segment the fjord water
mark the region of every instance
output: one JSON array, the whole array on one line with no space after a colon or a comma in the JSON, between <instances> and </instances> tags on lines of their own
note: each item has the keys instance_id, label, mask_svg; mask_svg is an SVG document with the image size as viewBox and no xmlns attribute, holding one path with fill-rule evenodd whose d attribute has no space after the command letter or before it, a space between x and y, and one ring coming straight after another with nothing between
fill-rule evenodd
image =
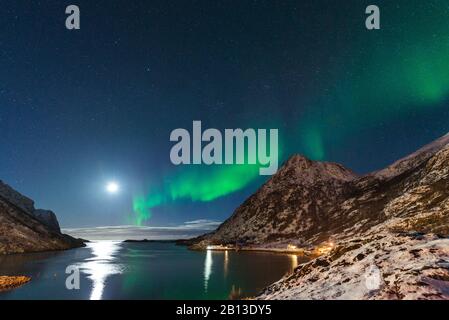
<instances>
[{"instance_id":1,"label":"fjord water","mask_svg":"<svg viewBox=\"0 0 449 320\"><path fill-rule=\"evenodd\" d=\"M177 246L173 243L152 242L148 243L130 243L111 241L88 242L87 247L60 252L25 254L6 256L0 256L0 275L26 275L32 277L31 282L12 291L0 293L0 299L173 299L219 299L238 298L254 296L266 286L278 280L287 273L292 271L298 264L304 262L304 258L286 254L275 254L258 252L210 251L192 251L182 246ZM67 266L77 266L80 271L80 290L70 290L66 288Z\"/></svg>"}]
</instances>

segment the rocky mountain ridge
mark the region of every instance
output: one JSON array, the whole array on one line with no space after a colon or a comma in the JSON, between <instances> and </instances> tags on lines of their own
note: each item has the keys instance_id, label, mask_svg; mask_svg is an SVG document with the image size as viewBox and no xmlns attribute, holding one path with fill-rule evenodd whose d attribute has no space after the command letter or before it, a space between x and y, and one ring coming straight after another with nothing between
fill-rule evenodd
<instances>
[{"instance_id":1,"label":"rocky mountain ridge","mask_svg":"<svg viewBox=\"0 0 449 320\"><path fill-rule=\"evenodd\" d=\"M41 222L46 225L54 231L59 233L61 232L58 220L54 212L47 210L39 209L35 209L34 205L34 201L18 192L11 187L0 180L0 196L9 202L14 204L27 213L37 219Z\"/></svg>"},{"instance_id":2,"label":"rocky mountain ridge","mask_svg":"<svg viewBox=\"0 0 449 320\"><path fill-rule=\"evenodd\" d=\"M314 162L300 156L294 156L263 186L237 209L232 216L214 232L195 239L191 243L193 248L201 248L213 244L234 244L256 248L279 247L284 249L288 243L317 252L319 256L297 267L294 272L265 289L257 298L262 299L449 299L449 135L446 135L380 171L359 177L338 164Z\"/></svg>"},{"instance_id":3,"label":"rocky mountain ridge","mask_svg":"<svg viewBox=\"0 0 449 320\"><path fill-rule=\"evenodd\" d=\"M359 176L339 164L313 161L298 155L291 157L269 181L250 197L214 232L194 240L194 247L202 248L210 244L231 244L236 242L254 246L284 246L287 242L303 247L317 245L322 242L331 239L347 238L361 233L393 217L408 218L419 212L425 212L446 200L448 194L445 188L449 157L448 153L449 134L384 169L364 176ZM444 223L439 229L443 233L447 232L447 216L445 212L442 216ZM423 202L407 203L407 195Z\"/></svg>"},{"instance_id":4,"label":"rocky mountain ridge","mask_svg":"<svg viewBox=\"0 0 449 320\"><path fill-rule=\"evenodd\" d=\"M83 241L61 233L58 221L55 214L51 211L34 208L34 202L29 198L24 196L9 186L0 181L0 254L8 254L43 251L60 250L83 246Z\"/></svg>"}]
</instances>

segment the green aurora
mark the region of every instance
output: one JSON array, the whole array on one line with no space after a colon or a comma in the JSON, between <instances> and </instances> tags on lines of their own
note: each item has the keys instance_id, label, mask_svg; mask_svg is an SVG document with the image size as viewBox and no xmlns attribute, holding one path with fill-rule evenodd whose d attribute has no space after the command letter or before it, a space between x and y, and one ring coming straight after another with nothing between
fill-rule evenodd
<instances>
[{"instance_id":1,"label":"green aurora","mask_svg":"<svg viewBox=\"0 0 449 320\"><path fill-rule=\"evenodd\" d=\"M133 213L131 219L134 225L141 226L151 218L153 209L164 204L175 203L178 201L209 202L241 190L257 179L262 177L259 175L260 164L251 165L247 164L240 165L234 164L232 165L218 165L208 166L190 165L180 166L175 174L166 177L162 185L157 188L150 188L148 194L134 196L133 201ZM279 142L278 151L278 157L281 158L282 152L282 144Z\"/></svg>"},{"instance_id":2,"label":"green aurora","mask_svg":"<svg viewBox=\"0 0 449 320\"><path fill-rule=\"evenodd\" d=\"M259 165L220 165L218 166L201 168L193 166L188 166L172 178L165 181L164 187L157 191L153 190L146 195L134 197L133 201L134 219L136 225L141 226L146 221L150 219L152 214L152 209L161 205L174 202L180 200L187 200L197 202L209 202L232 193L240 190L245 187L255 179L259 177Z\"/></svg>"},{"instance_id":3,"label":"green aurora","mask_svg":"<svg viewBox=\"0 0 449 320\"><path fill-rule=\"evenodd\" d=\"M417 0L409 2L382 3L382 30L368 32L354 25L338 26L347 29L342 31L349 46L337 49L330 65L314 81L320 87L311 94L298 93L298 101L302 101L298 108L303 110L296 120L297 125L293 128L287 128L280 137L279 145L286 146L283 155L287 157L294 153L301 153L315 160L326 160L328 147L332 144L343 145L345 139L374 124L388 121L392 118L410 113L425 113L430 108L437 108L449 95L449 10L447 1L432 1L433 5ZM259 177L257 166L235 165L202 168L190 166L165 179L163 186L144 195L135 196L133 200L134 224L141 225L151 217L152 209L167 203L179 201L209 202L241 190ZM345 13L332 12L337 15ZM359 30L351 33L351 29Z\"/></svg>"},{"instance_id":4,"label":"green aurora","mask_svg":"<svg viewBox=\"0 0 449 320\"><path fill-rule=\"evenodd\" d=\"M341 144L347 136L355 134L364 128L376 123L387 122L395 116L405 115L410 112L425 113L430 108L439 106L449 95L449 1L441 0L428 2L415 0L406 2L386 2L381 5L382 30L370 32L354 32L348 41L352 42L351 46L338 53L331 68L325 72L320 80L321 90L316 96L312 97L305 113L299 121L297 131L293 134L299 137L299 144L304 154L315 160L325 160L327 146L333 143ZM359 29L351 25L346 28ZM351 34L350 30L346 30L344 34Z\"/></svg>"}]
</instances>

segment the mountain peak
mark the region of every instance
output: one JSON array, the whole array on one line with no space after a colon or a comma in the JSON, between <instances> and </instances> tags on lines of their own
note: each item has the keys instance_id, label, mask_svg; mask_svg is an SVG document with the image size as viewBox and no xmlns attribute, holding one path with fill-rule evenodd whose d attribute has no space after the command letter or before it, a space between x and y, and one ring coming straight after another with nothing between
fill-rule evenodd
<instances>
[{"instance_id":1,"label":"mountain peak","mask_svg":"<svg viewBox=\"0 0 449 320\"><path fill-rule=\"evenodd\" d=\"M322 181L336 180L349 181L358 177L355 173L339 164L331 162L324 162L311 160L304 156L296 154L289 158L279 170L275 176L294 179L297 183L304 184L311 184Z\"/></svg>"},{"instance_id":2,"label":"mountain peak","mask_svg":"<svg viewBox=\"0 0 449 320\"><path fill-rule=\"evenodd\" d=\"M375 226L382 225L393 218L407 219L407 228L416 231L433 231L447 234L447 230L439 224L446 225L447 215L446 203L447 193L446 182L449 178L449 172L446 168L449 160L449 134L422 148L409 156L374 174L360 177L340 164L329 162L313 161L301 155L294 155L288 159L271 179L244 202L215 232L201 238L195 245L201 247L210 244L234 243L241 240L251 245L269 245L280 246L290 243L305 245L316 244L332 237L347 238L366 231ZM438 216L426 217L436 212ZM419 207L419 218L415 210ZM401 174L409 171L414 174Z\"/></svg>"}]
</instances>

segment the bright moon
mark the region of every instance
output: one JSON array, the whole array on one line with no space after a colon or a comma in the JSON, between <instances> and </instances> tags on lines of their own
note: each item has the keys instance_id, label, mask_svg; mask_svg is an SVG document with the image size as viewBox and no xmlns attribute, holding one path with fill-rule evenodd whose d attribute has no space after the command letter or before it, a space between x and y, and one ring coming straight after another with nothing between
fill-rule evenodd
<instances>
[{"instance_id":1,"label":"bright moon","mask_svg":"<svg viewBox=\"0 0 449 320\"><path fill-rule=\"evenodd\" d=\"M106 186L106 188L107 192L113 194L118 192L119 190L119 185L115 182L109 182Z\"/></svg>"}]
</instances>

